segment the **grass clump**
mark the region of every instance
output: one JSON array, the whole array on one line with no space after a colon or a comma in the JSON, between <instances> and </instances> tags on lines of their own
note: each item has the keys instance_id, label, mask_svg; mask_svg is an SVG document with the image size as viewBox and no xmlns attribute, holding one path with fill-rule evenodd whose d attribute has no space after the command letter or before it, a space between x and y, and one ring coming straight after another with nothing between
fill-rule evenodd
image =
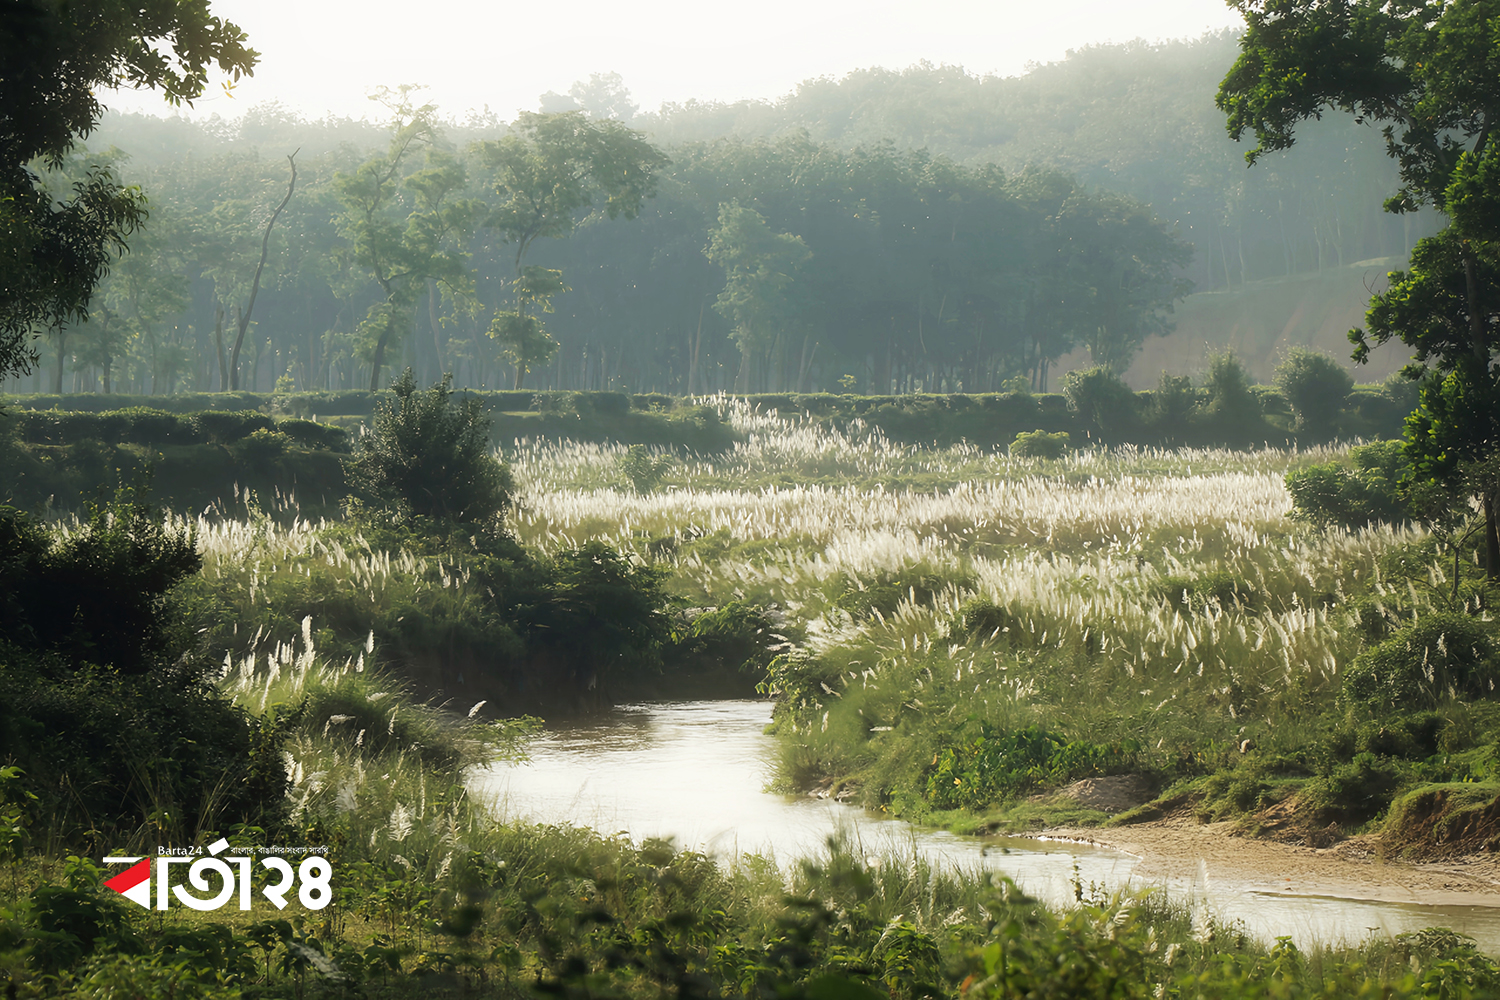
<instances>
[{"instance_id":1,"label":"grass clump","mask_svg":"<svg viewBox=\"0 0 1500 1000\"><path fill-rule=\"evenodd\" d=\"M1494 698L1500 670L1495 643L1485 623L1466 615L1437 610L1402 628L1356 658L1345 675L1343 693L1347 699L1380 708L1429 708L1449 698Z\"/></svg>"},{"instance_id":2,"label":"grass clump","mask_svg":"<svg viewBox=\"0 0 1500 1000\"><path fill-rule=\"evenodd\" d=\"M1056 459L1061 457L1071 445L1071 436L1066 432L1050 432L1038 430L1018 433L1009 447L1009 454L1023 458L1033 458Z\"/></svg>"}]
</instances>

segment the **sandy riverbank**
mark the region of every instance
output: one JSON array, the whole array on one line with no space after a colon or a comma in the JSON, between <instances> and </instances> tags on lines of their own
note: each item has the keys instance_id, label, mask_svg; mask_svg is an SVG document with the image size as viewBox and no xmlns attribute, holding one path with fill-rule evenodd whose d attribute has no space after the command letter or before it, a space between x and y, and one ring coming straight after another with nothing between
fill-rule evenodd
<instances>
[{"instance_id":1,"label":"sandy riverbank","mask_svg":"<svg viewBox=\"0 0 1500 1000\"><path fill-rule=\"evenodd\" d=\"M1140 882L1206 878L1256 891L1421 904L1500 907L1500 858L1492 854L1463 856L1430 863L1407 863L1379 858L1371 838L1354 837L1323 850L1234 835L1232 822L1202 824L1190 815L1179 815L1118 828L1053 828L1042 833L1042 838L1081 842L1119 850L1142 859L1132 874Z\"/></svg>"}]
</instances>

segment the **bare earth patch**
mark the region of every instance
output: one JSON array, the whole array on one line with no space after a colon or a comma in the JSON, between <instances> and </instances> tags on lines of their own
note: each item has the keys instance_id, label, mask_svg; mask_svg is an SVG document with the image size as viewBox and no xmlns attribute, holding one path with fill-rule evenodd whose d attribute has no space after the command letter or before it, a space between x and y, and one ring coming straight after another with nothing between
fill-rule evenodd
<instances>
[{"instance_id":1,"label":"bare earth patch","mask_svg":"<svg viewBox=\"0 0 1500 1000\"><path fill-rule=\"evenodd\" d=\"M1155 820L1117 828L1056 828L1045 831L1042 837L1097 845L1129 853L1142 859L1133 876L1146 883L1158 880L1207 878L1241 885L1245 890L1438 905L1500 906L1500 858L1492 853L1452 856L1439 862L1411 863L1384 860L1375 837L1350 837L1330 847L1315 847L1236 835L1234 822L1200 823L1187 808Z\"/></svg>"},{"instance_id":2,"label":"bare earth patch","mask_svg":"<svg viewBox=\"0 0 1500 1000\"><path fill-rule=\"evenodd\" d=\"M1089 778L1074 782L1045 797L1070 799L1080 805L1110 813L1123 812L1149 801L1153 793L1150 783L1138 774L1117 776Z\"/></svg>"}]
</instances>

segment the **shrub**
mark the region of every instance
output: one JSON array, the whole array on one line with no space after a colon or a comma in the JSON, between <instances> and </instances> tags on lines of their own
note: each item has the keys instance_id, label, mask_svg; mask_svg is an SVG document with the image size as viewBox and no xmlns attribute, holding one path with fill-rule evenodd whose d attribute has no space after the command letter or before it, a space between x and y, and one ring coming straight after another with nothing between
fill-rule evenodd
<instances>
[{"instance_id":1,"label":"shrub","mask_svg":"<svg viewBox=\"0 0 1500 1000\"><path fill-rule=\"evenodd\" d=\"M471 398L458 405L451 404L451 374L429 390L419 394L410 368L390 386L394 399L378 403L371 430L360 439L355 456L345 463L345 473L353 490L398 518L417 516L464 522L482 522L499 518L509 506L513 485L507 468L489 453L488 422L480 402Z\"/></svg>"},{"instance_id":2,"label":"shrub","mask_svg":"<svg viewBox=\"0 0 1500 1000\"><path fill-rule=\"evenodd\" d=\"M1171 604L1184 611L1199 611L1212 601L1226 608L1234 605L1253 606L1261 597L1259 590L1247 582L1227 572L1218 572L1198 577L1176 576L1162 577L1153 590Z\"/></svg>"},{"instance_id":3,"label":"shrub","mask_svg":"<svg viewBox=\"0 0 1500 1000\"><path fill-rule=\"evenodd\" d=\"M773 648L780 648L784 641L761 606L741 601L732 601L722 607L706 611L693 618L685 633L678 641L679 648L714 665L741 670L764 671L774 654Z\"/></svg>"},{"instance_id":4,"label":"shrub","mask_svg":"<svg viewBox=\"0 0 1500 1000\"><path fill-rule=\"evenodd\" d=\"M1159 431L1175 437L1174 430L1180 431L1186 424L1197 401L1197 394L1193 387L1189 376L1171 374L1163 370L1160 376L1157 390L1151 395L1151 418Z\"/></svg>"},{"instance_id":5,"label":"shrub","mask_svg":"<svg viewBox=\"0 0 1500 1000\"><path fill-rule=\"evenodd\" d=\"M1354 530L1378 522L1398 521L1402 516L1401 504L1393 493L1370 485L1361 477L1342 468L1336 463L1326 463L1288 473L1285 482L1293 503L1292 517L1322 527L1337 525Z\"/></svg>"},{"instance_id":6,"label":"shrub","mask_svg":"<svg viewBox=\"0 0 1500 1000\"><path fill-rule=\"evenodd\" d=\"M618 466L636 494L645 495L653 491L661 482L674 463L672 455L654 455L647 446L639 444L629 446L625 454L618 461Z\"/></svg>"},{"instance_id":7,"label":"shrub","mask_svg":"<svg viewBox=\"0 0 1500 1000\"><path fill-rule=\"evenodd\" d=\"M969 639L982 641L998 637L1009 629L1015 618L1009 611L983 598L976 597L965 601L958 611L950 631Z\"/></svg>"},{"instance_id":8,"label":"shrub","mask_svg":"<svg viewBox=\"0 0 1500 1000\"><path fill-rule=\"evenodd\" d=\"M1404 709L1431 707L1449 696L1472 699L1494 697L1500 673L1495 644L1482 623L1465 615L1437 611L1396 632L1393 636L1359 655L1345 674L1343 689L1344 699L1378 708Z\"/></svg>"},{"instance_id":9,"label":"shrub","mask_svg":"<svg viewBox=\"0 0 1500 1000\"><path fill-rule=\"evenodd\" d=\"M1297 429L1321 437L1332 437L1336 430L1335 423L1353 386L1353 377L1331 355L1296 346L1289 350L1274 372L1274 382L1288 401L1296 418Z\"/></svg>"},{"instance_id":10,"label":"shrub","mask_svg":"<svg viewBox=\"0 0 1500 1000\"><path fill-rule=\"evenodd\" d=\"M579 689L594 689L612 673L660 669L660 652L670 635L662 585L663 573L651 567L634 565L603 542L594 540L576 549L561 551L540 572L556 582L544 599L514 612L532 648L570 672Z\"/></svg>"},{"instance_id":11,"label":"shrub","mask_svg":"<svg viewBox=\"0 0 1500 1000\"><path fill-rule=\"evenodd\" d=\"M913 568L904 573L878 575L865 586L847 577L841 581L842 591L833 601L834 605L847 613L856 621L865 621L877 615L887 616L895 612L903 600L909 600L918 605L923 605L931 601L933 596L951 583L965 584L972 582L966 579L955 580Z\"/></svg>"},{"instance_id":12,"label":"shrub","mask_svg":"<svg viewBox=\"0 0 1500 1000\"><path fill-rule=\"evenodd\" d=\"M1047 782L1059 782L1127 770L1134 764L1139 749L1133 745L1102 745L1083 740L1072 741L1034 725L1022 729L1008 730L979 722L978 731L939 751L926 780L926 799L933 806L940 809L962 808L979 809Z\"/></svg>"},{"instance_id":13,"label":"shrub","mask_svg":"<svg viewBox=\"0 0 1500 1000\"><path fill-rule=\"evenodd\" d=\"M56 538L15 508L0 507L0 593L4 593L0 639L24 649L61 656L71 665L107 664L124 674L143 674L182 651L169 648L168 640L176 621L166 597L175 585L202 565L192 532L166 527L158 513L123 491L111 505L95 505L87 521L63 538Z\"/></svg>"},{"instance_id":14,"label":"shrub","mask_svg":"<svg viewBox=\"0 0 1500 1000\"><path fill-rule=\"evenodd\" d=\"M1398 486L1409 468L1402 441L1387 441L1351 449L1350 456L1356 468L1353 473L1332 462L1314 466L1287 474L1286 484L1293 501L1293 516L1321 527L1336 524L1353 529L1379 522L1397 522L1407 517Z\"/></svg>"},{"instance_id":15,"label":"shrub","mask_svg":"<svg viewBox=\"0 0 1500 1000\"><path fill-rule=\"evenodd\" d=\"M1338 765L1325 777L1310 782L1306 793L1318 819L1346 823L1362 822L1376 815L1388 804L1392 795L1401 785L1401 773L1395 762L1368 752L1360 752L1347 763Z\"/></svg>"},{"instance_id":16,"label":"shrub","mask_svg":"<svg viewBox=\"0 0 1500 1000\"><path fill-rule=\"evenodd\" d=\"M1210 356L1203 387L1207 398L1203 408L1211 424L1221 439L1230 444L1249 443L1264 428L1262 405L1253 389L1253 380L1238 358L1230 352L1224 351Z\"/></svg>"},{"instance_id":17,"label":"shrub","mask_svg":"<svg viewBox=\"0 0 1500 1000\"><path fill-rule=\"evenodd\" d=\"M275 424L272 418L256 411L210 411L195 413L192 419L203 438L211 442L227 444L237 441L261 429L274 430Z\"/></svg>"},{"instance_id":18,"label":"shrub","mask_svg":"<svg viewBox=\"0 0 1500 1000\"><path fill-rule=\"evenodd\" d=\"M1386 378L1381 385L1381 392L1401 414L1409 414L1417 408L1420 400L1420 380L1409 378L1397 371Z\"/></svg>"},{"instance_id":19,"label":"shrub","mask_svg":"<svg viewBox=\"0 0 1500 1000\"><path fill-rule=\"evenodd\" d=\"M594 414L606 416L622 416L629 412L630 406L630 398L626 393L602 391L586 394Z\"/></svg>"},{"instance_id":20,"label":"shrub","mask_svg":"<svg viewBox=\"0 0 1500 1000\"><path fill-rule=\"evenodd\" d=\"M248 462L255 463L265 462L285 454L291 440L288 435L277 430L260 428L234 444L231 449L237 457Z\"/></svg>"},{"instance_id":21,"label":"shrub","mask_svg":"<svg viewBox=\"0 0 1500 1000\"><path fill-rule=\"evenodd\" d=\"M349 447L349 434L343 428L336 426L303 419L290 418L277 421L275 425L276 430L298 445L308 448L318 448L337 451L346 451Z\"/></svg>"},{"instance_id":22,"label":"shrub","mask_svg":"<svg viewBox=\"0 0 1500 1000\"><path fill-rule=\"evenodd\" d=\"M1104 366L1097 366L1088 370L1069 372L1064 376L1064 389L1069 405L1086 425L1105 437L1115 437L1132 427L1137 421L1137 400L1135 395L1116 373Z\"/></svg>"},{"instance_id":23,"label":"shrub","mask_svg":"<svg viewBox=\"0 0 1500 1000\"><path fill-rule=\"evenodd\" d=\"M118 411L118 416L128 422L122 430L123 440L146 445L195 443L202 437L191 419L156 409L141 407L132 407Z\"/></svg>"},{"instance_id":24,"label":"shrub","mask_svg":"<svg viewBox=\"0 0 1500 1000\"><path fill-rule=\"evenodd\" d=\"M1070 446L1071 438L1067 432L1050 433L1042 430L1019 432L1009 448L1010 454L1019 457L1053 459L1060 458Z\"/></svg>"}]
</instances>

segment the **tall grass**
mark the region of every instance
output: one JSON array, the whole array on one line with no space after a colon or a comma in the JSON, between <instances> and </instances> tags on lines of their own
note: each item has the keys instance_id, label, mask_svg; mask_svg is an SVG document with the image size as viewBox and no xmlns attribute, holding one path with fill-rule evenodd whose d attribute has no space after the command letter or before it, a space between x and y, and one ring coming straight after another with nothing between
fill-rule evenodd
<instances>
[{"instance_id":1,"label":"tall grass","mask_svg":"<svg viewBox=\"0 0 1500 1000\"><path fill-rule=\"evenodd\" d=\"M1360 600L1405 619L1444 605L1451 572L1421 527L1407 526L1319 532L1291 520L1286 473L1343 456L1344 447L1261 450L1086 448L1053 460L1020 458L963 445L936 449L894 444L856 419L841 429L710 399L743 440L722 454L684 456L649 496L624 488L616 470L622 448L523 440L507 451L523 494L513 529L526 544L552 550L597 537L671 571L671 589L694 605L747 600L779 608L793 642L782 681L800 673L803 683L787 715L787 781L851 773L871 781L871 801L885 801L901 769L915 782L916 762L969 719L1010 727L1040 724L1058 732L1143 744L1145 762L1167 774L1210 768L1242 743L1302 754L1332 716L1344 668L1376 638L1352 610ZM960 627L965 607L977 601L994 606L1004 623L977 635Z\"/></svg>"}]
</instances>

